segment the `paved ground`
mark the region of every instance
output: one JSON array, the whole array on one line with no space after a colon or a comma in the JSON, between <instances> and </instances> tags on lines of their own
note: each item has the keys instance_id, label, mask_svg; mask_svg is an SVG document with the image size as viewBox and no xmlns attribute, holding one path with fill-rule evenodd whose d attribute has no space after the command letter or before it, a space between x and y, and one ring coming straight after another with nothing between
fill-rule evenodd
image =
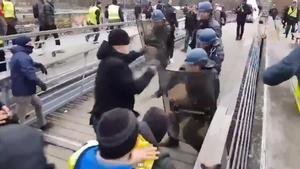
<instances>
[{"instance_id":1,"label":"paved ground","mask_svg":"<svg viewBox=\"0 0 300 169\"><path fill-rule=\"evenodd\" d=\"M240 41L235 41L235 31L231 31L236 28L234 24L229 24L223 28L223 43L224 41L226 55L221 76L221 93L219 101L225 104L230 100L233 92L239 88L236 81L240 80L244 70L244 66L247 59L249 50L252 42L252 37L256 30L256 26L253 24L246 25L246 31L244 40ZM94 132L88 124L89 115L86 113L91 110L93 103L93 95L89 94L83 98L72 103L59 110L53 114L49 115L48 119L52 121L55 125L55 127L51 128L47 133L55 136L80 143L83 143L88 140L94 138ZM158 79L156 75L142 94L136 97L136 102L135 109L142 113L146 112L151 106L155 106L163 108L163 105L161 99L154 99L150 97L158 88ZM176 150L171 150L171 155L175 162L178 169L187 169L192 168L196 158L196 152L186 145L181 145L181 148ZM67 167L66 161L72 152L72 151L57 146L49 145L46 149L48 160L55 163L59 169L66 169ZM180 51L183 46L182 42L177 44L174 56L175 63L172 64L167 68L175 70L182 64L186 54Z\"/></svg>"}]
</instances>

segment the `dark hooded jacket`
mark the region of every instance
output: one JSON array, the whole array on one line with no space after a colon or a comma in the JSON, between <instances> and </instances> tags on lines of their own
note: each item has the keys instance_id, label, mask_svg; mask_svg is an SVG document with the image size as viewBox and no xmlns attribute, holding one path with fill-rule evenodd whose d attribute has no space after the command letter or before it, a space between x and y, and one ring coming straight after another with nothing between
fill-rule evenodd
<instances>
[{"instance_id":1,"label":"dark hooded jacket","mask_svg":"<svg viewBox=\"0 0 300 169\"><path fill-rule=\"evenodd\" d=\"M35 94L36 94L36 86L40 86L42 85L42 81L37 77L36 72L37 71L36 67L35 67L37 63L33 61L33 59L28 54L32 53L32 49L29 48L24 46L17 46L13 48L12 47L11 53L12 51L13 55L10 62L11 78L11 87L13 96L29 96Z\"/></svg>"},{"instance_id":2,"label":"dark hooded jacket","mask_svg":"<svg viewBox=\"0 0 300 169\"><path fill-rule=\"evenodd\" d=\"M129 69L129 64L137 58L143 54L137 52L133 52L133 51L128 54L122 54L113 49L108 43L109 42L104 41L98 51L97 56L101 61L98 68L97 72L95 90L95 104L92 111L92 117L96 120L100 119L101 115L105 112L114 108L120 107L129 109L133 111L135 100L134 96L141 93L147 86L154 75L153 71L149 69L138 79L133 79L133 74L130 68ZM138 115L138 113L135 114Z\"/></svg>"},{"instance_id":3,"label":"dark hooded jacket","mask_svg":"<svg viewBox=\"0 0 300 169\"><path fill-rule=\"evenodd\" d=\"M289 15L289 11L290 7L287 7L284 9L283 18L282 17L283 21L288 23L289 24L294 24L298 23L300 16L300 10L297 8L294 9L297 10L297 16L296 18L292 17Z\"/></svg>"},{"instance_id":4,"label":"dark hooded jacket","mask_svg":"<svg viewBox=\"0 0 300 169\"><path fill-rule=\"evenodd\" d=\"M264 83L271 86L275 86L291 78L296 75L299 81L300 75L300 49L299 47L295 49L287 56L278 63L268 68L264 71L263 78Z\"/></svg>"},{"instance_id":5,"label":"dark hooded jacket","mask_svg":"<svg viewBox=\"0 0 300 169\"><path fill-rule=\"evenodd\" d=\"M237 15L237 17L236 21L239 23L245 23L246 21L247 15L250 15L252 12L252 7L250 5L246 4L242 4L238 6L235 11Z\"/></svg>"}]
</instances>

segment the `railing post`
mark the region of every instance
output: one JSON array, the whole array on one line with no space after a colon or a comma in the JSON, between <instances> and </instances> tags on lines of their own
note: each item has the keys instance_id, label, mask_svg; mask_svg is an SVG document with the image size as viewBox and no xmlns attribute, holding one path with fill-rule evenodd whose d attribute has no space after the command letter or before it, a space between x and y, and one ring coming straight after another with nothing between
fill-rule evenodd
<instances>
[{"instance_id":1,"label":"railing post","mask_svg":"<svg viewBox=\"0 0 300 169\"><path fill-rule=\"evenodd\" d=\"M4 104L9 105L11 103L10 96L10 80L8 79L0 82L1 92L2 94L1 99Z\"/></svg>"}]
</instances>

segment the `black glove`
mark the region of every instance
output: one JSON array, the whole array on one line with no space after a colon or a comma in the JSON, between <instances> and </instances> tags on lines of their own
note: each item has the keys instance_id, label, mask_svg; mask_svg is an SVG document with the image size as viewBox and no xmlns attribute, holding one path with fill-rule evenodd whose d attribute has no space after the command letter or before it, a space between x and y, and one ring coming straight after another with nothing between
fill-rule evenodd
<instances>
[{"instance_id":1,"label":"black glove","mask_svg":"<svg viewBox=\"0 0 300 169\"><path fill-rule=\"evenodd\" d=\"M37 62L36 67L40 69L43 74L47 75L48 73L46 68L42 63L38 63Z\"/></svg>"},{"instance_id":2,"label":"black glove","mask_svg":"<svg viewBox=\"0 0 300 169\"><path fill-rule=\"evenodd\" d=\"M47 85L46 84L42 82L40 85L40 87L42 91L46 91L47 89Z\"/></svg>"}]
</instances>

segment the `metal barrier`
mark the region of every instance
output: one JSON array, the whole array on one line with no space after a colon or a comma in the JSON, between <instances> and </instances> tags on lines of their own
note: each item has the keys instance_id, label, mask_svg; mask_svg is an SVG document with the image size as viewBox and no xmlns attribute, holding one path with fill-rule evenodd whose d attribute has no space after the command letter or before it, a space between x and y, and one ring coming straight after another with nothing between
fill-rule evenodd
<instances>
[{"instance_id":1,"label":"metal barrier","mask_svg":"<svg viewBox=\"0 0 300 169\"><path fill-rule=\"evenodd\" d=\"M112 26L124 26L133 24L134 26L135 22L133 21L130 22L124 22L112 23L96 25L92 25L83 27L71 28L67 28L52 30L36 32L29 33L25 33L13 35L5 36L0 36L0 39L7 41L8 40L12 40L21 36L25 36L32 37L50 35L55 33L60 34L75 32L83 32L91 30L95 28L106 28Z\"/></svg>"}]
</instances>

